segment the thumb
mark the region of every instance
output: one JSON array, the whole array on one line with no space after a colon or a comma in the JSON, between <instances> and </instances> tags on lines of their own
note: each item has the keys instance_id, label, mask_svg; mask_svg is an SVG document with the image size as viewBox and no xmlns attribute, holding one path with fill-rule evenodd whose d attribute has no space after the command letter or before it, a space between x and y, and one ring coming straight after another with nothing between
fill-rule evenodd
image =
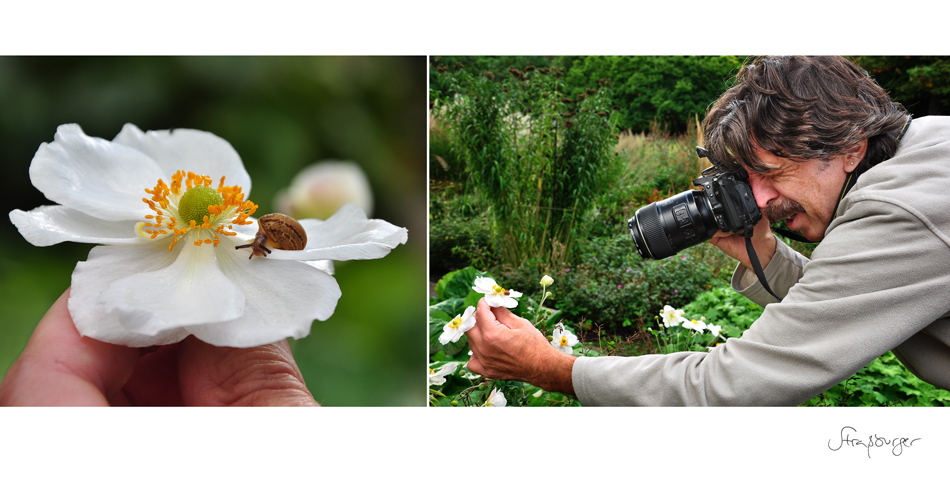
<instances>
[{"instance_id":1,"label":"thumb","mask_svg":"<svg viewBox=\"0 0 950 486\"><path fill-rule=\"evenodd\" d=\"M314 406L318 405L309 391L295 362L286 340L266 345L249 348L218 347L202 342L192 335L179 344L179 371L182 400L187 405L220 406Z\"/></svg>"}]
</instances>

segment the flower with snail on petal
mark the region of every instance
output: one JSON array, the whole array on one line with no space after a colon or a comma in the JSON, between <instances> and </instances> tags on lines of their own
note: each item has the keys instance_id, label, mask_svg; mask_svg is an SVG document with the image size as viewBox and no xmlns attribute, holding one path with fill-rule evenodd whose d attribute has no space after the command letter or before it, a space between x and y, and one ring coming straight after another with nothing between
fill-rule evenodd
<instances>
[{"instance_id":1,"label":"flower with snail on petal","mask_svg":"<svg viewBox=\"0 0 950 486\"><path fill-rule=\"evenodd\" d=\"M305 248L298 251L275 250L265 258L247 259L250 250L235 250L235 246L250 242L257 230L253 215L258 207L246 198L252 184L239 156L228 142L208 132L183 129L144 132L128 123L112 141L87 136L77 124L60 125L52 143L41 143L30 166L31 182L56 205L41 206L30 211L12 210L9 217L27 241L41 247L68 241L100 244L74 269L68 310L80 334L109 343L138 347L175 343L190 335L217 346L250 347L308 335L313 320L327 320L332 314L342 293L332 274L332 260L379 259L407 240L407 230L381 220L369 220L356 205L346 205L328 220L300 220L309 238Z\"/></svg>"},{"instance_id":2,"label":"flower with snail on petal","mask_svg":"<svg viewBox=\"0 0 950 486\"><path fill-rule=\"evenodd\" d=\"M458 315L444 326L443 331L439 338L439 341L443 346L449 342L457 342L466 332L474 327L475 323L474 313L476 308L472 306L468 306L462 315Z\"/></svg>"},{"instance_id":3,"label":"flower with snail on petal","mask_svg":"<svg viewBox=\"0 0 950 486\"><path fill-rule=\"evenodd\" d=\"M472 289L485 295L486 302L492 307L500 307L513 308L517 307L518 303L515 299L522 296L522 293L514 290L506 289L498 285L492 278L484 277L476 277Z\"/></svg>"}]
</instances>

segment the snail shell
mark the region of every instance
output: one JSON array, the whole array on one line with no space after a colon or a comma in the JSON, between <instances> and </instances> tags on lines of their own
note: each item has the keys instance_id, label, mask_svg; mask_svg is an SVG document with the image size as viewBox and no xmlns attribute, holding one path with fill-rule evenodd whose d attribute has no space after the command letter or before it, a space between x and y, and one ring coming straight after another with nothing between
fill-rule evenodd
<instances>
[{"instance_id":1,"label":"snail shell","mask_svg":"<svg viewBox=\"0 0 950 486\"><path fill-rule=\"evenodd\" d=\"M289 216L279 213L271 213L258 218L259 229L252 243L236 246L235 249L251 247L252 251L249 259L259 255L265 257L271 252L271 248L294 251L301 250L306 247L307 239L306 233L300 223Z\"/></svg>"}]
</instances>

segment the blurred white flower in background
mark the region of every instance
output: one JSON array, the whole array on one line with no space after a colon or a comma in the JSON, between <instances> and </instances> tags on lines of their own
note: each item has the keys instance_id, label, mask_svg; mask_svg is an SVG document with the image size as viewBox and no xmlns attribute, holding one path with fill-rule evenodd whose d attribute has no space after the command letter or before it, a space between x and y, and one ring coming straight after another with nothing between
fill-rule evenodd
<instances>
[{"instance_id":1,"label":"blurred white flower in background","mask_svg":"<svg viewBox=\"0 0 950 486\"><path fill-rule=\"evenodd\" d=\"M340 207L349 202L354 203L361 207L368 216L372 215L374 202L372 192L367 178L360 166L353 162L328 160L313 164L303 169L297 174L288 188L279 192L275 198L274 205L278 212L290 215L297 219L310 218L325 220L335 213Z\"/></svg>"}]
</instances>

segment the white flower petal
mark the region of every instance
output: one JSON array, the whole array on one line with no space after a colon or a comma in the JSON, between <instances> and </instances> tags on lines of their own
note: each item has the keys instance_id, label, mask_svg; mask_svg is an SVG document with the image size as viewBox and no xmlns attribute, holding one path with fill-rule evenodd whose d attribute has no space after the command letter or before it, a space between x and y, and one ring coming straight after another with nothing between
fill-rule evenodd
<instances>
[{"instance_id":1,"label":"white flower petal","mask_svg":"<svg viewBox=\"0 0 950 486\"><path fill-rule=\"evenodd\" d=\"M50 200L100 219L115 221L132 221L141 219L147 212L148 208L142 201L146 194L143 189L154 187L159 178L167 177L156 163L145 154L129 147L85 135L77 124L59 126L53 143L43 143L36 152L29 170L32 183Z\"/></svg>"},{"instance_id":2,"label":"white flower petal","mask_svg":"<svg viewBox=\"0 0 950 486\"><path fill-rule=\"evenodd\" d=\"M143 132L133 124L126 124L118 135L112 141L116 144L130 147L147 155L157 163L167 177L179 170L189 171L201 175L210 175L216 187L221 176L226 176L225 185L230 186L237 185L241 187L245 195L250 195L251 181L238 154L229 142L211 133L192 129L162 130Z\"/></svg>"},{"instance_id":3,"label":"white flower petal","mask_svg":"<svg viewBox=\"0 0 950 486\"><path fill-rule=\"evenodd\" d=\"M248 347L275 342L288 337L299 339L308 335L314 319L326 321L333 313L341 294L339 286L334 278L322 271L300 262L265 260L261 258L248 259L238 252L231 251L220 245L216 251L222 272L241 289L245 296L244 315L231 321L212 323L188 328L190 332L203 341L217 346Z\"/></svg>"},{"instance_id":4,"label":"white flower petal","mask_svg":"<svg viewBox=\"0 0 950 486\"><path fill-rule=\"evenodd\" d=\"M266 258L278 260L333 260L337 261L371 259L381 258L389 253L393 247L407 242L407 229L395 226L383 220L369 219L358 205L348 202L339 211L326 221L307 219L299 221L307 234L307 245L304 250L292 251L275 250Z\"/></svg>"},{"instance_id":5,"label":"white flower petal","mask_svg":"<svg viewBox=\"0 0 950 486\"><path fill-rule=\"evenodd\" d=\"M488 304L492 307L500 307L513 308L517 307L518 303L517 301L509 296L488 294L485 294L485 299Z\"/></svg>"},{"instance_id":6,"label":"white flower petal","mask_svg":"<svg viewBox=\"0 0 950 486\"><path fill-rule=\"evenodd\" d=\"M497 284L492 278L486 277L476 277L474 282L473 289L477 292L485 294L489 294L494 292L494 288Z\"/></svg>"},{"instance_id":7,"label":"white flower petal","mask_svg":"<svg viewBox=\"0 0 950 486\"><path fill-rule=\"evenodd\" d=\"M171 265L175 259L173 253L167 251L161 252L147 244L141 245L97 246L90 251L87 261L78 263L72 275L72 284L68 305L70 314L80 334L105 342L133 347L142 347L167 344L177 342L185 338L189 333L183 329L176 329L150 336L135 334L123 327L117 313L109 314L105 312L105 307L97 302L100 296L112 282L142 272L154 271Z\"/></svg>"},{"instance_id":8,"label":"white flower petal","mask_svg":"<svg viewBox=\"0 0 950 486\"><path fill-rule=\"evenodd\" d=\"M463 334L475 326L476 322L474 315L476 308L473 306L468 306L461 316L462 322L459 327L459 331Z\"/></svg>"},{"instance_id":9,"label":"white flower petal","mask_svg":"<svg viewBox=\"0 0 950 486\"><path fill-rule=\"evenodd\" d=\"M65 241L104 244L135 244L143 242L134 232L134 222L126 221L108 221L92 217L82 212L58 205L38 207L28 212L13 210L9 215L11 220L26 240L36 246L49 246Z\"/></svg>"},{"instance_id":10,"label":"white flower petal","mask_svg":"<svg viewBox=\"0 0 950 486\"><path fill-rule=\"evenodd\" d=\"M241 290L223 274L216 263L214 248L209 245L195 246L186 239L178 243L182 247L173 264L155 271L137 273L113 282L101 296L99 302L104 305L106 313L119 312L121 324L134 333L150 335L178 327L232 320L244 314L245 297Z\"/></svg>"}]
</instances>

